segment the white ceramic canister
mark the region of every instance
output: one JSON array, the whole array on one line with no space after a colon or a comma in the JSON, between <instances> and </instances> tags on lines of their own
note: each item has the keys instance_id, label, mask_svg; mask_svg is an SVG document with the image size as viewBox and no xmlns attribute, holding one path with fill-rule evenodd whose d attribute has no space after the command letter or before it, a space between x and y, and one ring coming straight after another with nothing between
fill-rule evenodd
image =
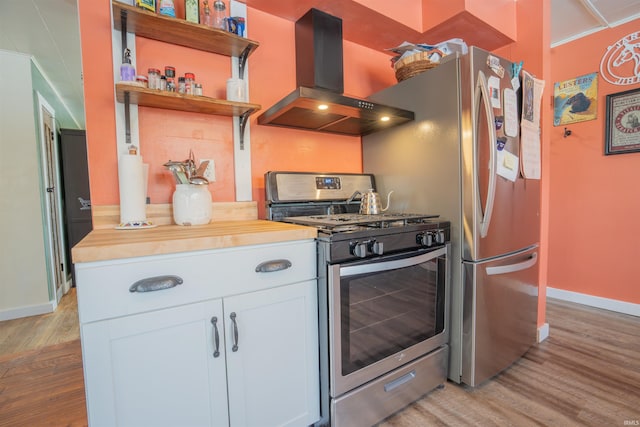
<instances>
[{"instance_id":1,"label":"white ceramic canister","mask_svg":"<svg viewBox=\"0 0 640 427\"><path fill-rule=\"evenodd\" d=\"M236 78L231 78L227 80L227 100L231 101L246 102L246 89L244 80Z\"/></svg>"},{"instance_id":2,"label":"white ceramic canister","mask_svg":"<svg viewBox=\"0 0 640 427\"><path fill-rule=\"evenodd\" d=\"M176 189L173 195L173 212L174 222L179 225L199 225L210 223L212 212L212 201L211 194L207 185L185 184L177 184Z\"/></svg>"}]
</instances>

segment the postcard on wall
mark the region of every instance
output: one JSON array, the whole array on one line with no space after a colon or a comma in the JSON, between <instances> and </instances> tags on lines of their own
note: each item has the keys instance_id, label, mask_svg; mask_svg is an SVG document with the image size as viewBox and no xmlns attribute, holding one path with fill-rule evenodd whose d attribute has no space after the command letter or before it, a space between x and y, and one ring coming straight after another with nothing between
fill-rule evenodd
<instances>
[{"instance_id":1,"label":"postcard on wall","mask_svg":"<svg viewBox=\"0 0 640 427\"><path fill-rule=\"evenodd\" d=\"M595 72L590 74L585 75L561 82L556 82L554 86L554 126L556 126L596 119L597 111L598 73Z\"/></svg>"}]
</instances>

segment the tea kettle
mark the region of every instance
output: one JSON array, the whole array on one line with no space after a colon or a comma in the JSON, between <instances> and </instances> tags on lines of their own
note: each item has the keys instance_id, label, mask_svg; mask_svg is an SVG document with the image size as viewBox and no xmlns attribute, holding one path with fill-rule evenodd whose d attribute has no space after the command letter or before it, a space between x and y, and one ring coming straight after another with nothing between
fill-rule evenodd
<instances>
[{"instance_id":1,"label":"tea kettle","mask_svg":"<svg viewBox=\"0 0 640 427\"><path fill-rule=\"evenodd\" d=\"M369 189L367 192L363 193L356 191L350 198L350 200L354 199L359 193L361 196L361 200L359 213L361 214L370 215L379 214L388 210L390 203L390 198L393 190L388 193L387 198L386 206L382 208L379 194L373 191L373 189Z\"/></svg>"}]
</instances>

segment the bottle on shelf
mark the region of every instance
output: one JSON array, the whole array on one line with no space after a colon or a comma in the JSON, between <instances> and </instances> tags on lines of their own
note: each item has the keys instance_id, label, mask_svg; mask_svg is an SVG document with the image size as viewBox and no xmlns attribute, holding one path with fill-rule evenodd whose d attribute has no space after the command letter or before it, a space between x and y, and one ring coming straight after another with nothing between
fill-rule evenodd
<instances>
[{"instance_id":1,"label":"bottle on shelf","mask_svg":"<svg viewBox=\"0 0 640 427\"><path fill-rule=\"evenodd\" d=\"M213 6L214 6L213 19L213 27L219 29L226 30L226 6L223 0L215 0Z\"/></svg>"},{"instance_id":2,"label":"bottle on shelf","mask_svg":"<svg viewBox=\"0 0 640 427\"><path fill-rule=\"evenodd\" d=\"M131 63L131 51L127 48L124 52L123 61L120 68L120 81L135 81L135 69Z\"/></svg>"},{"instance_id":3,"label":"bottle on shelf","mask_svg":"<svg viewBox=\"0 0 640 427\"><path fill-rule=\"evenodd\" d=\"M204 0L203 2L202 11L201 23L205 25L210 27L213 26L213 22L210 8L208 2L208 0Z\"/></svg>"}]
</instances>

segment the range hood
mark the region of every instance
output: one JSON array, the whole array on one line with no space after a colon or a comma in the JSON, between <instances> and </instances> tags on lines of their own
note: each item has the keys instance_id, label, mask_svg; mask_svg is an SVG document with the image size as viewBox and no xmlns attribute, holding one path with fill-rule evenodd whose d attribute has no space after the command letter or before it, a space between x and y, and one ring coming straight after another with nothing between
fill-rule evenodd
<instances>
[{"instance_id":1,"label":"range hood","mask_svg":"<svg viewBox=\"0 0 640 427\"><path fill-rule=\"evenodd\" d=\"M296 80L297 88L258 117L258 124L269 125L356 136L365 135L414 120L413 112L344 95L342 29L342 19L312 8L295 23L296 55Z\"/></svg>"}]
</instances>

